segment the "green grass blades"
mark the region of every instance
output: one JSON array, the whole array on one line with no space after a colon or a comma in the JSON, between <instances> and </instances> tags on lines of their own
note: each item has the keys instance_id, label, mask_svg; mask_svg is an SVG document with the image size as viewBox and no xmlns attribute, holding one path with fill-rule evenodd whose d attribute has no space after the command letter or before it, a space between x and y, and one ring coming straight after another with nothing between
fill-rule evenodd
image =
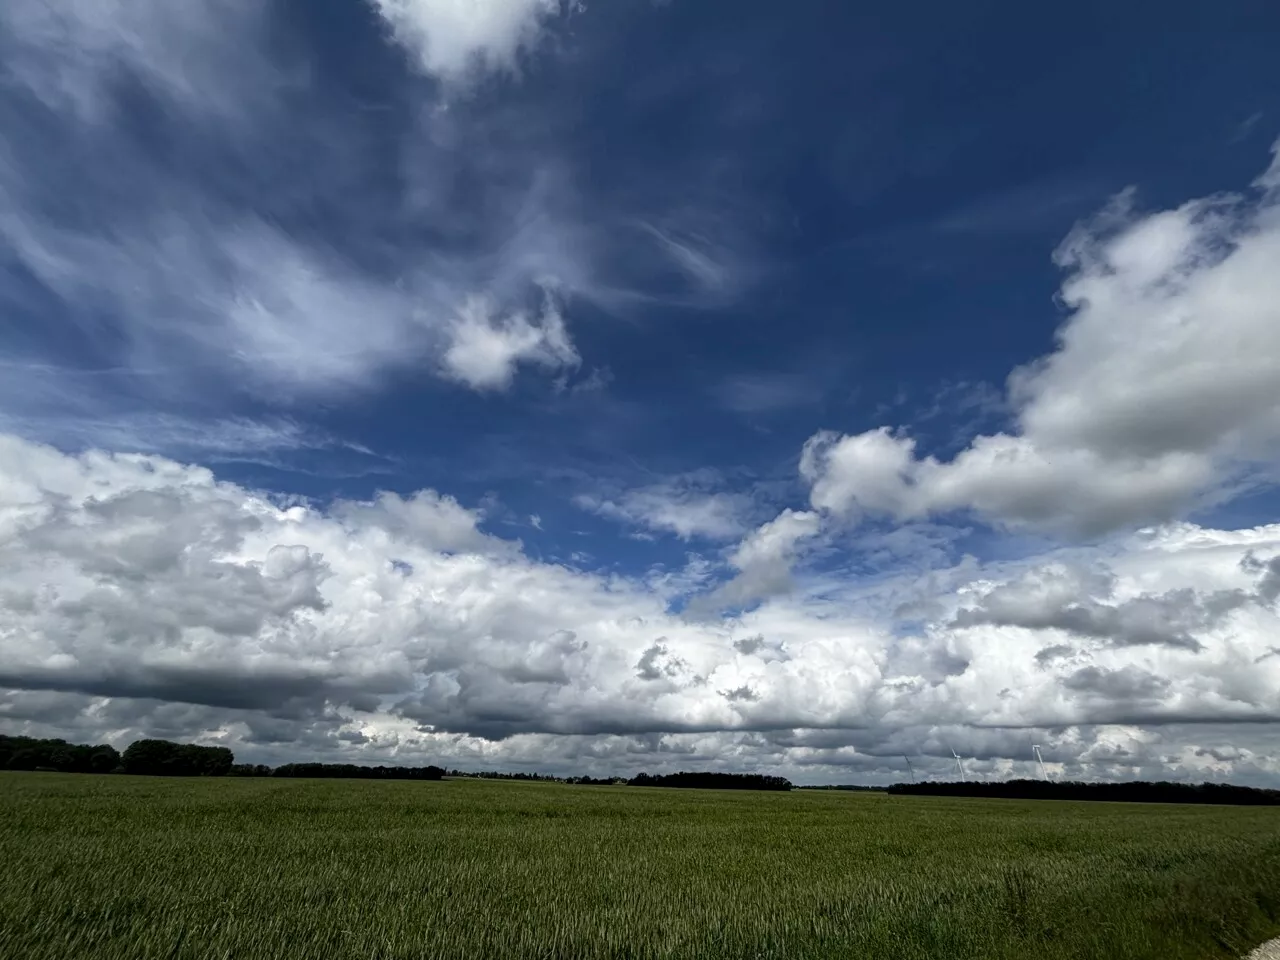
<instances>
[{"instance_id":1,"label":"green grass blades","mask_svg":"<svg viewBox=\"0 0 1280 960\"><path fill-rule=\"evenodd\" d=\"M170 779L5 773L0 782L0 957L27 960L293 958L788 958L1095 958L1103 960L1235 957L1280 929L1280 812L1276 809L891 797L881 794L721 792L452 780L437 783L247 779Z\"/></svg>"}]
</instances>

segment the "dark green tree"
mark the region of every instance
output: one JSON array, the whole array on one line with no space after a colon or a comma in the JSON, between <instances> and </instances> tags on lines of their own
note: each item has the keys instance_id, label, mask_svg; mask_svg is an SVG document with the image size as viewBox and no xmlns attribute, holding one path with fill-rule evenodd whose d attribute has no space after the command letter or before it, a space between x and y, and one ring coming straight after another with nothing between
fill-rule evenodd
<instances>
[{"instance_id":1,"label":"dark green tree","mask_svg":"<svg viewBox=\"0 0 1280 960\"><path fill-rule=\"evenodd\" d=\"M146 739L133 742L124 752L121 761L126 773L138 775L163 776L222 776L228 774L234 764L234 754L226 747L208 747L191 744L180 744L164 740Z\"/></svg>"}]
</instances>

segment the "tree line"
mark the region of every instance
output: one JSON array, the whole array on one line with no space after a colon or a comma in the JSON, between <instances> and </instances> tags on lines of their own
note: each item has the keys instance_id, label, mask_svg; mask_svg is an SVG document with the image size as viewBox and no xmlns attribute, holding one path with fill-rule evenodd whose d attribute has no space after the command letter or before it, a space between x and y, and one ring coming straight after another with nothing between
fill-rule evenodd
<instances>
[{"instance_id":1,"label":"tree line","mask_svg":"<svg viewBox=\"0 0 1280 960\"><path fill-rule=\"evenodd\" d=\"M457 769L447 769L444 774L449 777L542 782L565 782L565 778L539 773L484 771L474 771L470 772Z\"/></svg>"},{"instance_id":2,"label":"tree line","mask_svg":"<svg viewBox=\"0 0 1280 960\"><path fill-rule=\"evenodd\" d=\"M861 785L851 784L836 784L832 785L802 785L797 789L808 790L824 790L845 791L868 792L885 792L886 788L882 786Z\"/></svg>"},{"instance_id":3,"label":"tree line","mask_svg":"<svg viewBox=\"0 0 1280 960\"><path fill-rule=\"evenodd\" d=\"M40 739L18 736L13 737L0 735L0 769L23 770L31 771L41 769L81 773L109 773L121 766L121 756L115 748L107 744L97 745L71 744L61 739Z\"/></svg>"},{"instance_id":4,"label":"tree line","mask_svg":"<svg viewBox=\"0 0 1280 960\"><path fill-rule=\"evenodd\" d=\"M224 747L210 747L151 739L134 741L122 754L109 744L93 745L73 744L61 739L43 739L0 735L0 769L80 773L185 776L220 776L228 773L233 763L232 751Z\"/></svg>"},{"instance_id":5,"label":"tree line","mask_svg":"<svg viewBox=\"0 0 1280 960\"><path fill-rule=\"evenodd\" d=\"M468 772L431 765L424 767L376 766L336 763L289 763L277 767L235 763L231 749L151 739L133 741L122 754L110 745L71 744L64 740L0 735L0 769L105 774L363 779L438 781L447 776L592 785L621 784L650 787L787 791L794 787L788 779L775 776L710 772L684 772L662 775L639 774L630 779L575 776L562 777L535 773ZM898 783L885 788L838 785L802 789L883 790L896 795L1112 801L1127 802L1280 806L1280 791L1222 783L1148 782L1092 782L1023 780L995 781Z\"/></svg>"},{"instance_id":6,"label":"tree line","mask_svg":"<svg viewBox=\"0 0 1280 960\"><path fill-rule=\"evenodd\" d=\"M267 765L235 764L233 752L229 748L207 746L156 739L144 739L132 742L122 754L112 746L71 744L64 740L0 735L0 769L28 771L166 776L212 776L410 780L442 780L446 771L438 766L416 767L365 766L352 764L292 763L273 768Z\"/></svg>"},{"instance_id":7,"label":"tree line","mask_svg":"<svg viewBox=\"0 0 1280 960\"><path fill-rule=\"evenodd\" d=\"M1280 806L1280 790L1207 782L1198 784L1166 781L1090 782L1021 779L1005 781L946 782L938 781L895 784L887 788L887 793L901 795L1002 798L1007 799L1039 799L1128 802Z\"/></svg>"},{"instance_id":8,"label":"tree line","mask_svg":"<svg viewBox=\"0 0 1280 960\"><path fill-rule=\"evenodd\" d=\"M432 765L425 767L372 766L331 763L290 763L273 768L262 765L237 765L231 769L230 776L266 776L288 778L318 778L437 781L445 777L445 769Z\"/></svg>"},{"instance_id":9,"label":"tree line","mask_svg":"<svg viewBox=\"0 0 1280 960\"><path fill-rule=\"evenodd\" d=\"M630 786L714 789L737 789L779 791L790 791L793 786L787 778L758 774L742 774L711 772L680 772L672 774L653 776L643 772L626 782Z\"/></svg>"},{"instance_id":10,"label":"tree line","mask_svg":"<svg viewBox=\"0 0 1280 960\"><path fill-rule=\"evenodd\" d=\"M146 739L136 741L129 745L121 756L122 772L135 775L168 776L225 776L234 764L233 752L225 747L213 747L176 743L164 740Z\"/></svg>"},{"instance_id":11,"label":"tree line","mask_svg":"<svg viewBox=\"0 0 1280 960\"><path fill-rule=\"evenodd\" d=\"M768 790L791 790L793 785L786 778L753 774L683 772L657 776L641 773L631 779L582 776L563 777L534 773L467 772L430 765L425 767L369 766L340 763L289 763L276 767L260 764L236 764L231 749L152 739L135 740L122 754L110 745L77 745L58 739L41 739L0 735L0 769L164 776L212 776L402 780L433 781L456 777L595 785L621 785L658 787Z\"/></svg>"}]
</instances>

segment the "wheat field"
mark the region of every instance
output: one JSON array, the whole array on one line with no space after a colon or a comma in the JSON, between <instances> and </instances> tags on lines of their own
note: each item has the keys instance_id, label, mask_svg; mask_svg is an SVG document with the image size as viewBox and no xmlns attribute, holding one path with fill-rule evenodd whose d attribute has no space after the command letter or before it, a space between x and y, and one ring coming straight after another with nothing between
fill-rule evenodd
<instances>
[{"instance_id":1,"label":"wheat field","mask_svg":"<svg viewBox=\"0 0 1280 960\"><path fill-rule=\"evenodd\" d=\"M86 958L315 958L851 958L1188 958L1238 957L1280 929L1280 810L1265 808L972 800L803 791L772 793L582 786L453 779L435 783L257 779L172 779L4 772L0 781L0 957L27 960Z\"/></svg>"}]
</instances>

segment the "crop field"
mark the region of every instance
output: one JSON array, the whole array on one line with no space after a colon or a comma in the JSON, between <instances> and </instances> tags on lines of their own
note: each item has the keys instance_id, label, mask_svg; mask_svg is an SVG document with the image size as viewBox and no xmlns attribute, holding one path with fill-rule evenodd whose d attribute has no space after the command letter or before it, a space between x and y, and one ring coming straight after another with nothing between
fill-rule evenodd
<instances>
[{"instance_id":1,"label":"crop field","mask_svg":"<svg viewBox=\"0 0 1280 960\"><path fill-rule=\"evenodd\" d=\"M1280 929L1280 810L1256 808L949 799L824 792L759 793L452 780L435 783L264 779L177 779L0 773L0 956L7 958L479 958L1154 958L1238 957Z\"/></svg>"}]
</instances>

